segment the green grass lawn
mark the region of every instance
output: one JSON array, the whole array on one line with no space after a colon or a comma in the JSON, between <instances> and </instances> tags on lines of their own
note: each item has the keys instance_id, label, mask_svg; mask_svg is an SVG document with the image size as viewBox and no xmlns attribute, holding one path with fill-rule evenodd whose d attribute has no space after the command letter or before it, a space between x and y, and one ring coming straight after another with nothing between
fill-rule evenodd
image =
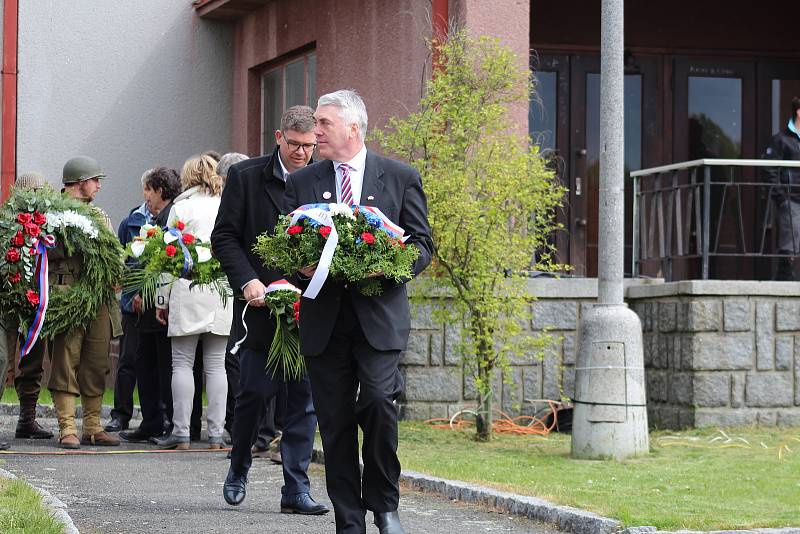
<instances>
[{"instance_id":1,"label":"green grass lawn","mask_svg":"<svg viewBox=\"0 0 800 534\"><path fill-rule=\"evenodd\" d=\"M42 505L40 495L22 481L0 478L0 532L7 534L61 534L64 529L63 525L55 520Z\"/></svg>"},{"instance_id":2,"label":"green grass lawn","mask_svg":"<svg viewBox=\"0 0 800 534\"><path fill-rule=\"evenodd\" d=\"M19 403L17 394L14 388L6 386L2 399L2 403L18 404ZM38 403L44 405L52 405L53 403L50 391L45 388L43 388L40 393ZM114 395L113 390L109 389L104 391L103 404L113 406L114 404ZM134 389L134 404L139 405L138 391ZM80 396L76 400L77 404L80 404Z\"/></svg>"},{"instance_id":3,"label":"green grass lawn","mask_svg":"<svg viewBox=\"0 0 800 534\"><path fill-rule=\"evenodd\" d=\"M18 397L13 387L9 387L7 386L0 401L3 403L18 404ZM40 393L39 399L38 403L44 405L52 405L53 403L51 395L49 390L43 388ZM108 389L104 391L103 401L103 405L114 406L114 395L113 390ZM138 390L134 389L133 399L134 405L139 405ZM207 398L204 390L202 404L207 407ZM77 404L80 404L80 396L76 400Z\"/></svg>"},{"instance_id":4,"label":"green grass lawn","mask_svg":"<svg viewBox=\"0 0 800 534\"><path fill-rule=\"evenodd\" d=\"M570 458L570 436L555 433L545 438L526 436L497 435L489 444L473 441L474 431L456 431L435 429L423 423L402 422L401 426L399 454L404 468L444 478L476 483L506 491L543 498L552 502L577 507L620 520L628 526L654 525L660 529L723 529L792 526L800 526L800 428L739 428L726 430L730 442L716 429L677 432L651 432L651 454L646 457L623 462L574 460Z\"/></svg>"}]
</instances>

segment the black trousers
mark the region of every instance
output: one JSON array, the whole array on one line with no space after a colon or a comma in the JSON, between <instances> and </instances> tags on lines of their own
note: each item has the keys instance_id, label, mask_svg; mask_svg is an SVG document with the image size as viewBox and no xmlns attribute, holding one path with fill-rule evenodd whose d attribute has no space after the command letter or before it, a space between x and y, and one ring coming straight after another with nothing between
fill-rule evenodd
<instances>
[{"instance_id":1,"label":"black trousers","mask_svg":"<svg viewBox=\"0 0 800 534\"><path fill-rule=\"evenodd\" d=\"M140 404L142 416L141 430L155 436L161 435L165 426L171 424L173 410L171 385L172 363L171 342L165 330L161 332L139 332L139 344L136 361L136 370Z\"/></svg>"},{"instance_id":2,"label":"black trousers","mask_svg":"<svg viewBox=\"0 0 800 534\"><path fill-rule=\"evenodd\" d=\"M123 335L120 344L120 350L114 388L114 407L111 412L111 417L119 419L124 425L129 422L133 413L133 395L137 380L136 364L138 343L138 336L137 325L138 315L123 313L122 318Z\"/></svg>"},{"instance_id":3,"label":"black trousers","mask_svg":"<svg viewBox=\"0 0 800 534\"><path fill-rule=\"evenodd\" d=\"M398 369L400 351L378 351L367 342L349 298L344 298L332 336L325 351L319 356L306 358L325 455L326 482L328 494L334 506L337 533L350 534L362 534L366 531L365 510L376 512L389 512L398 509L400 465L397 455L398 434L397 411L394 401L402 391L403 381ZM359 467L358 434L359 425L363 432L362 458L364 465L362 478Z\"/></svg>"},{"instance_id":4,"label":"black trousers","mask_svg":"<svg viewBox=\"0 0 800 534\"><path fill-rule=\"evenodd\" d=\"M311 458L316 426L316 420L308 378L284 382L280 371L273 376L266 369L266 350L257 350L242 348L240 352L240 388L236 401L231 468L236 475L247 474L252 464L251 447L256 440L267 402L272 400L284 386L287 392L287 403L281 447L282 464L284 477L283 496L311 491L307 471Z\"/></svg>"},{"instance_id":5,"label":"black trousers","mask_svg":"<svg viewBox=\"0 0 800 534\"><path fill-rule=\"evenodd\" d=\"M14 385L19 399L30 398L34 398L38 400L41 389L41 384L43 373L43 364L46 352L48 352L48 342L45 338L40 337L33 346L31 350L25 357L18 361L18 367L14 377ZM14 367L15 354L18 356L18 352L16 352L14 342L18 343L17 348L24 343L24 339L20 335L19 340L15 330L8 337L8 368Z\"/></svg>"},{"instance_id":6,"label":"black trousers","mask_svg":"<svg viewBox=\"0 0 800 534\"><path fill-rule=\"evenodd\" d=\"M239 356L231 353L231 350L237 340L233 339L235 335L230 335L228 341L225 358L225 367L228 386L226 409L226 415L224 427L232 437L235 417L235 404L239 389L240 373Z\"/></svg>"}]
</instances>

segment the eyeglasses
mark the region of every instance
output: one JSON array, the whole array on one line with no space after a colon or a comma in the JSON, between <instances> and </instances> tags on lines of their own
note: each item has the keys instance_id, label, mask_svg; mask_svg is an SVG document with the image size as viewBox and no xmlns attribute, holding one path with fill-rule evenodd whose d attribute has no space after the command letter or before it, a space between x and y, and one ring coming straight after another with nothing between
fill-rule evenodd
<instances>
[{"instance_id":1,"label":"eyeglasses","mask_svg":"<svg viewBox=\"0 0 800 534\"><path fill-rule=\"evenodd\" d=\"M295 141L288 139L284 137L284 141L285 141L289 148L289 154L294 153L302 148L305 153L311 152L317 147L317 143L299 143Z\"/></svg>"}]
</instances>

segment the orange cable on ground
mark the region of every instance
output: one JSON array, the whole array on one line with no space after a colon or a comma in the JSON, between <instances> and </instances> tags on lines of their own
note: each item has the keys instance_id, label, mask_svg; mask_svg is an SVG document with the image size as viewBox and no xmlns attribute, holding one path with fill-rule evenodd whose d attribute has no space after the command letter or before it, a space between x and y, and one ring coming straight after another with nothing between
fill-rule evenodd
<instances>
[{"instance_id":1,"label":"orange cable on ground","mask_svg":"<svg viewBox=\"0 0 800 534\"><path fill-rule=\"evenodd\" d=\"M557 424L557 415L562 402L547 400L548 405L553 416L551 424L547 425L543 420L532 416L521 415L513 418L501 411L495 409L495 413L499 415L493 422L492 427L493 432L502 434L535 435L541 436L548 435ZM476 422L464 418L464 415L471 415L475 417L478 413L473 409L466 408L461 410L448 419L442 418L435 418L424 421L435 428L459 430L473 427Z\"/></svg>"}]
</instances>

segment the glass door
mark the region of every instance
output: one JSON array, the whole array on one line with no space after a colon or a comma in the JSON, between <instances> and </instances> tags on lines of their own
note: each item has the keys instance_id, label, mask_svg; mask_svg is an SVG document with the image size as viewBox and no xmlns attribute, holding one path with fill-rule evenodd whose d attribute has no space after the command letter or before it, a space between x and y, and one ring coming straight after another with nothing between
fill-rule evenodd
<instances>
[{"instance_id":1,"label":"glass door","mask_svg":"<svg viewBox=\"0 0 800 534\"><path fill-rule=\"evenodd\" d=\"M571 136L571 198L574 212L570 221L571 239L570 248L576 275L597 277L599 232L599 198L600 176L599 167L601 146L600 131L600 66L599 57L573 56L571 64L572 97ZM656 150L654 146L661 139L656 135L657 127L650 133L645 132L648 125L652 128L657 123L656 102L657 73L656 62L653 58L628 58L624 83L624 103L625 211L625 263L626 275L630 276L632 233L632 226L630 217L632 204L632 187L628 177L630 172L643 168L646 153L654 154Z\"/></svg>"}]
</instances>

